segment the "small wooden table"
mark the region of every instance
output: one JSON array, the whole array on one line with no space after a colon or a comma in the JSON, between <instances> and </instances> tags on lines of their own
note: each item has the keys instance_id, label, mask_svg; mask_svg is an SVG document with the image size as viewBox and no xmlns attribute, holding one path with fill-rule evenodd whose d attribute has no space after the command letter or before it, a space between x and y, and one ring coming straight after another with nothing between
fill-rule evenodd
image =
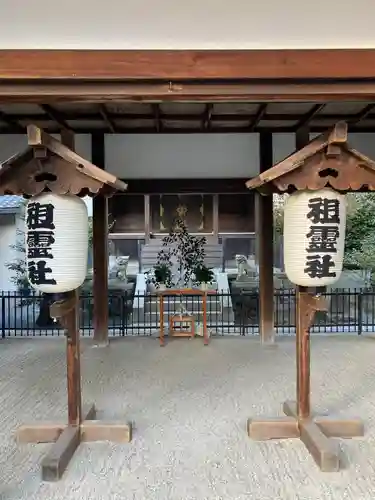
<instances>
[{"instance_id":1,"label":"small wooden table","mask_svg":"<svg viewBox=\"0 0 375 500\"><path fill-rule=\"evenodd\" d=\"M204 345L208 345L207 324L207 296L210 295L216 294L216 290L203 290L192 288L188 288L184 289L169 289L156 292L159 297L160 319L160 346L164 346L164 297L169 296L195 296L202 297L203 309L203 329ZM192 336L191 330L190 332L183 333L185 334L180 333L179 336ZM185 316L183 313L181 317L183 321Z\"/></svg>"}]
</instances>

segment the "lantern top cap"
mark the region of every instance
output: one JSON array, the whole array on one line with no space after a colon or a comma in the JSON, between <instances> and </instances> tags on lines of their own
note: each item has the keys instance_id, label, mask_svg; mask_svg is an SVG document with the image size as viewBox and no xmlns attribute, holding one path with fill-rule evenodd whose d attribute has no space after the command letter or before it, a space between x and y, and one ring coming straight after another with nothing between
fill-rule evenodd
<instances>
[{"instance_id":1,"label":"lantern top cap","mask_svg":"<svg viewBox=\"0 0 375 500\"><path fill-rule=\"evenodd\" d=\"M33 191L40 191L40 185L37 189L35 184L39 183L52 192L59 193L70 193L79 195L86 194L96 194L100 191L106 194L111 194L116 191L127 191L127 184L111 174L103 170L79 155L67 146L35 125L30 124L27 128L28 147L0 164L0 194L32 195L37 193ZM40 176L44 176L42 181ZM53 176L56 180L51 180Z\"/></svg>"},{"instance_id":2,"label":"lantern top cap","mask_svg":"<svg viewBox=\"0 0 375 500\"><path fill-rule=\"evenodd\" d=\"M347 141L347 131L348 127L346 122L338 122L333 128L311 140L303 148L296 151L272 167L246 183L247 188L256 189L266 194L274 192L292 192L296 190L317 190L328 187L341 192L375 190L375 162L350 146Z\"/></svg>"}]
</instances>

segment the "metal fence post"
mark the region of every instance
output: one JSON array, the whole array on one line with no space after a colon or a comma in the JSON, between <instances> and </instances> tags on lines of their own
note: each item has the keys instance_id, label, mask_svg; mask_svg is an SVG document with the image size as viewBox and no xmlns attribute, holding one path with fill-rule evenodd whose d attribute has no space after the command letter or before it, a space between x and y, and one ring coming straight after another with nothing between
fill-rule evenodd
<instances>
[{"instance_id":1,"label":"metal fence post","mask_svg":"<svg viewBox=\"0 0 375 500\"><path fill-rule=\"evenodd\" d=\"M2 292L1 303L1 323L2 339L6 338L5 337L5 324L6 320L5 309L5 297L3 293Z\"/></svg>"},{"instance_id":2,"label":"metal fence post","mask_svg":"<svg viewBox=\"0 0 375 500\"><path fill-rule=\"evenodd\" d=\"M357 305L358 309L357 311L358 321L358 335L361 335L363 332L363 293L361 289L358 295L358 301Z\"/></svg>"}]
</instances>

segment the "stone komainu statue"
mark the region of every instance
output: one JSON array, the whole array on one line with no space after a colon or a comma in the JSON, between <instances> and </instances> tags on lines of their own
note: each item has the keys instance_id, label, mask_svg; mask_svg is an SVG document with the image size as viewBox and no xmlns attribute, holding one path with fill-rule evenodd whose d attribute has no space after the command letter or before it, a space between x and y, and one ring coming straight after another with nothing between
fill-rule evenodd
<instances>
[{"instance_id":1,"label":"stone komainu statue","mask_svg":"<svg viewBox=\"0 0 375 500\"><path fill-rule=\"evenodd\" d=\"M237 265L237 279L242 277L255 278L257 277L257 272L256 268L251 266L248 260L245 255L239 254L235 256L235 257Z\"/></svg>"}]
</instances>

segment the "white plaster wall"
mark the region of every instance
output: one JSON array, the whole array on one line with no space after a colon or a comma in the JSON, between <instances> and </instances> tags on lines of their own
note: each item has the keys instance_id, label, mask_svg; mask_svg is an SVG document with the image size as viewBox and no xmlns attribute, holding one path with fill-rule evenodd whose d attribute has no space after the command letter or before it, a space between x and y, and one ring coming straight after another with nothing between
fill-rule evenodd
<instances>
[{"instance_id":1,"label":"white plaster wall","mask_svg":"<svg viewBox=\"0 0 375 500\"><path fill-rule=\"evenodd\" d=\"M257 174L259 169L258 134L186 134L182 135L156 134L133 134L131 135L106 135L106 170L122 178L128 179L137 178L210 178L251 177Z\"/></svg>"},{"instance_id":2,"label":"white plaster wall","mask_svg":"<svg viewBox=\"0 0 375 500\"><path fill-rule=\"evenodd\" d=\"M375 2L371 0L315 0L310 2L298 0L264 0L260 2L240 0L191 0L184 2L173 0L109 0L105 1L79 0L66 0L62 2L55 0L0 0L0 48L40 48L47 49L70 48L105 49L261 49L286 48L364 48L375 47L374 23L375 13Z\"/></svg>"},{"instance_id":3,"label":"white plaster wall","mask_svg":"<svg viewBox=\"0 0 375 500\"><path fill-rule=\"evenodd\" d=\"M7 135L3 134L2 136L0 133L0 162L5 161L13 155L21 151L27 147L27 136L20 134ZM77 153L89 160L91 160L91 136L87 134L80 134L75 136L75 146ZM59 135L53 135L57 138L59 138ZM0 6L2 1L0 0Z\"/></svg>"}]
</instances>

